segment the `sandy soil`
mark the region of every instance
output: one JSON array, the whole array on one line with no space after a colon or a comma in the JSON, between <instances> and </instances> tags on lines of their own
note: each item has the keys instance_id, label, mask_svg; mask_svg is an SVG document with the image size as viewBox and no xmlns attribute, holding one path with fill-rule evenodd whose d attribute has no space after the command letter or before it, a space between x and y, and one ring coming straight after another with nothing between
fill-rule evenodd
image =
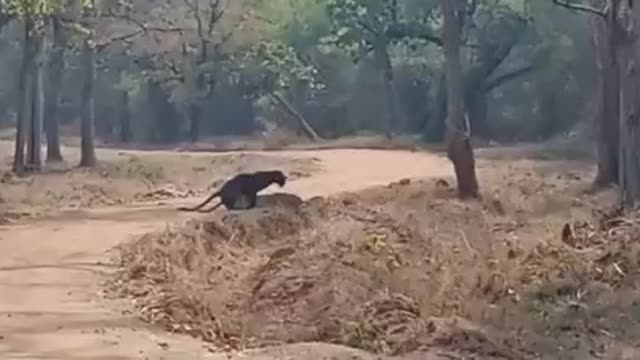
<instances>
[{"instance_id":1,"label":"sandy soil","mask_svg":"<svg viewBox=\"0 0 640 360\"><path fill-rule=\"evenodd\" d=\"M113 270L107 265L108 250L134 236L163 228L167 222L189 217L171 210L176 204L187 200L167 200L165 205L145 207L112 207L108 209L86 209L62 212L36 222L0 227L0 282L0 359L220 359L228 357L211 353L208 345L196 340L151 329L127 312L127 305L101 301L98 295L100 274ZM268 155L296 159L314 158L323 168L310 176L297 178L287 186L287 190L304 198L346 191L353 191L406 178L450 176L451 168L447 160L427 153L394 151L354 150L326 150L310 152L284 152ZM351 359L366 359L369 355L357 351L326 345L320 350L309 350L309 345L260 350L249 359L278 359L291 358L320 359L330 353ZM182 155L207 157L213 156L200 153ZM106 157L108 151L103 151L98 155ZM197 198L189 198L188 202L196 202ZM152 156L164 156L160 151Z\"/></svg>"}]
</instances>

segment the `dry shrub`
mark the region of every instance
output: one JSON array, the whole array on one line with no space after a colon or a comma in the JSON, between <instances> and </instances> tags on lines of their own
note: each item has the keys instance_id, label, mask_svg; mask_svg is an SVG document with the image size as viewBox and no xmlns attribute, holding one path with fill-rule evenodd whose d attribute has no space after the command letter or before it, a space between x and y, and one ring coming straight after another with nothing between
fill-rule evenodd
<instances>
[{"instance_id":1,"label":"dry shrub","mask_svg":"<svg viewBox=\"0 0 640 360\"><path fill-rule=\"evenodd\" d=\"M179 229L169 228L161 232L147 234L128 246L121 246L119 254L119 263L126 266L110 284L115 295L135 300L135 304L144 319L152 323L160 324L173 331L180 331L212 341L227 337L227 333L238 334L237 309L228 311L218 311L224 308L224 304L240 300L244 297L242 285L245 273L242 269L255 267L261 260L259 255L240 251L235 247L226 243L229 238L228 229L214 222L198 223L192 222ZM216 292L216 285L226 287L224 292ZM230 341L235 339L224 339Z\"/></svg>"},{"instance_id":2,"label":"dry shrub","mask_svg":"<svg viewBox=\"0 0 640 360\"><path fill-rule=\"evenodd\" d=\"M350 323L346 323L343 329L343 341L347 344L357 347L364 348L371 351L391 354L406 353L418 349L420 337L424 334L426 327L417 304L413 299L401 294L391 294L387 292L380 292L371 300L366 302L359 310L356 320Z\"/></svg>"},{"instance_id":3,"label":"dry shrub","mask_svg":"<svg viewBox=\"0 0 640 360\"><path fill-rule=\"evenodd\" d=\"M529 271L523 274L527 279L537 280L539 285L557 279L570 278L577 283L598 282L616 288L635 285L640 273L640 211L636 211L624 216L617 211L599 214L593 221L580 220L565 224L560 235L562 242L540 244L529 254L524 263Z\"/></svg>"}]
</instances>

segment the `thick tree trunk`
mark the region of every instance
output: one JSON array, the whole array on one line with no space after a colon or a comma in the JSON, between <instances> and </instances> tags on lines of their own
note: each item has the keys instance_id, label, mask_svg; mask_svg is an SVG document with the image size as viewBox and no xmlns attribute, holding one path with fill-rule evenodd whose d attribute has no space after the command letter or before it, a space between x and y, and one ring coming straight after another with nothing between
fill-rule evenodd
<instances>
[{"instance_id":1,"label":"thick tree trunk","mask_svg":"<svg viewBox=\"0 0 640 360\"><path fill-rule=\"evenodd\" d=\"M46 97L46 102L45 125L47 144L47 163L55 162L59 162L63 160L60 148L59 129L58 109L61 91L62 77L64 69L64 54L66 46L66 37L60 17L57 15L52 18L53 36L53 45L51 52L48 72L49 88L49 92Z\"/></svg>"},{"instance_id":2,"label":"thick tree trunk","mask_svg":"<svg viewBox=\"0 0 640 360\"><path fill-rule=\"evenodd\" d=\"M119 129L120 141L123 143L127 143L131 142L132 138L132 133L130 117L129 102L129 94L126 89L119 92Z\"/></svg>"},{"instance_id":3,"label":"thick tree trunk","mask_svg":"<svg viewBox=\"0 0 640 360\"><path fill-rule=\"evenodd\" d=\"M401 121L399 114L397 94L395 90L394 81L393 70L387 47L387 39L383 36L379 36L374 51L378 68L381 69L383 77L383 84L385 91L385 107L386 111L385 118L385 134L390 140L393 136L394 124Z\"/></svg>"},{"instance_id":4,"label":"thick tree trunk","mask_svg":"<svg viewBox=\"0 0 640 360\"><path fill-rule=\"evenodd\" d=\"M20 71L19 89L20 93L20 105L17 118L16 127L16 133L15 148L13 164L13 171L19 174L24 173L25 167L25 142L27 123L31 118L32 103L31 99L32 95L32 87L33 85L32 76L34 56L33 36L33 22L25 19L24 30L23 53L22 63Z\"/></svg>"},{"instance_id":5,"label":"thick tree trunk","mask_svg":"<svg viewBox=\"0 0 640 360\"><path fill-rule=\"evenodd\" d=\"M446 63L447 93L447 136L448 156L453 163L458 185L458 190L460 198L479 198L478 184L475 169L475 161L470 138L469 122L465 115L464 108L463 80L460 56L460 34L461 20L458 16L463 16L463 3L459 0L442 0L441 5L444 18L443 33L443 44Z\"/></svg>"},{"instance_id":6,"label":"thick tree trunk","mask_svg":"<svg viewBox=\"0 0 640 360\"><path fill-rule=\"evenodd\" d=\"M621 202L625 209L632 209L640 203L640 87L639 83L640 79L640 43L638 27L640 26L640 3L631 8L625 2L623 9L625 27L628 36L625 42L621 44L619 51L621 69L623 69L621 80L621 93L620 142L620 174Z\"/></svg>"},{"instance_id":7,"label":"thick tree trunk","mask_svg":"<svg viewBox=\"0 0 640 360\"><path fill-rule=\"evenodd\" d=\"M80 166L87 167L95 166L97 161L95 153L94 137L95 129L94 120L95 116L94 101L95 65L95 50L92 37L88 36L84 41L82 51L82 57L83 81L81 99L81 155Z\"/></svg>"},{"instance_id":8,"label":"thick tree trunk","mask_svg":"<svg viewBox=\"0 0 640 360\"><path fill-rule=\"evenodd\" d=\"M34 45L35 49L34 58L34 68L31 104L32 109L28 128L27 155L25 166L26 171L40 171L42 167L42 137L44 110L44 90L43 86L44 66L44 37L42 34L34 35Z\"/></svg>"},{"instance_id":9,"label":"thick tree trunk","mask_svg":"<svg viewBox=\"0 0 640 360\"><path fill-rule=\"evenodd\" d=\"M594 119L594 132L596 136L596 152L597 172L594 184L599 187L618 183L619 177L619 156L618 151L619 143L618 120L620 116L620 68L618 62L617 46L618 41L612 29L614 19L610 15L607 20L599 18L593 19L594 32L593 39L596 52L596 60L598 71L597 75L600 88L598 92L600 105Z\"/></svg>"}]
</instances>

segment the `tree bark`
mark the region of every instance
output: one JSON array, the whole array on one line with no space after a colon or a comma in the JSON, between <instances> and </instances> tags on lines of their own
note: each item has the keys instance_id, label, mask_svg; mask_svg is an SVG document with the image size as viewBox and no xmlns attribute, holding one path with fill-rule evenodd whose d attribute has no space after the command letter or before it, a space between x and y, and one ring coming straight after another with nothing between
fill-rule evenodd
<instances>
[{"instance_id":1,"label":"tree bark","mask_svg":"<svg viewBox=\"0 0 640 360\"><path fill-rule=\"evenodd\" d=\"M94 136L95 132L94 117L95 119L94 98L95 66L95 49L92 36L87 36L84 41L82 51L82 68L84 73L81 98L81 155L80 166L85 167L90 167L95 166L97 161L95 153Z\"/></svg>"},{"instance_id":2,"label":"tree bark","mask_svg":"<svg viewBox=\"0 0 640 360\"><path fill-rule=\"evenodd\" d=\"M63 160L60 147L59 128L58 109L61 91L62 77L64 69L64 54L66 47L66 36L59 14L52 17L53 39L53 46L52 46L48 72L49 88L49 92L46 96L45 131L47 142L47 163L60 162Z\"/></svg>"},{"instance_id":3,"label":"tree bark","mask_svg":"<svg viewBox=\"0 0 640 360\"><path fill-rule=\"evenodd\" d=\"M387 40L385 35L379 35L374 50L376 61L379 69L381 69L383 77L383 83L385 91L385 103L386 107L385 122L385 134L388 139L392 139L395 120L396 121L400 121L399 117L397 96L393 80L393 70L387 47Z\"/></svg>"},{"instance_id":4,"label":"tree bark","mask_svg":"<svg viewBox=\"0 0 640 360\"><path fill-rule=\"evenodd\" d=\"M593 184L598 187L619 183L619 135L618 120L620 116L620 68L618 62L618 40L613 30L616 21L615 14L609 13L606 19L600 18L594 18L594 31L593 40L596 51L597 77L600 88L598 92L600 105L594 119L594 132L596 136L596 151L597 173Z\"/></svg>"},{"instance_id":5,"label":"tree bark","mask_svg":"<svg viewBox=\"0 0 640 360\"><path fill-rule=\"evenodd\" d=\"M27 159L25 165L26 171L40 171L42 167L42 137L44 110L44 90L43 86L44 66L44 34L35 34L33 39L34 51L33 78L30 80L34 82L31 88L32 93L31 102L31 116L30 116L27 146Z\"/></svg>"},{"instance_id":6,"label":"tree bark","mask_svg":"<svg viewBox=\"0 0 640 360\"><path fill-rule=\"evenodd\" d=\"M129 104L129 94L127 90L120 90L119 97L119 119L120 141L123 143L127 143L131 142L132 138L132 133L130 117Z\"/></svg>"},{"instance_id":7,"label":"tree bark","mask_svg":"<svg viewBox=\"0 0 640 360\"><path fill-rule=\"evenodd\" d=\"M441 142L444 137L447 112L447 96L446 73L442 72L438 77L436 94L433 106L434 109L431 117L427 122L424 133L425 140L429 142Z\"/></svg>"},{"instance_id":8,"label":"tree bark","mask_svg":"<svg viewBox=\"0 0 640 360\"><path fill-rule=\"evenodd\" d=\"M160 82L154 79L147 80L147 96L151 112L152 126L149 137L151 141L157 142L165 144L179 141L182 137L180 130L181 120L174 103L170 102L167 91Z\"/></svg>"},{"instance_id":9,"label":"tree bark","mask_svg":"<svg viewBox=\"0 0 640 360\"><path fill-rule=\"evenodd\" d=\"M195 100L190 102L188 109L189 123L189 135L190 141L194 143L197 142L200 137L201 125L201 117L202 113L201 104L200 100Z\"/></svg>"},{"instance_id":10,"label":"tree bark","mask_svg":"<svg viewBox=\"0 0 640 360\"><path fill-rule=\"evenodd\" d=\"M200 65L206 61L207 57L207 44L203 32L201 21L196 13L198 28L198 32L201 41L198 55L197 56L187 51L186 43L183 46L183 59L185 70L185 84L188 94L187 114L188 118L188 134L190 142L197 142L200 137L201 128L202 106L202 102L206 96L204 95L207 93L205 77L201 72Z\"/></svg>"},{"instance_id":11,"label":"tree bark","mask_svg":"<svg viewBox=\"0 0 640 360\"><path fill-rule=\"evenodd\" d=\"M640 81L640 45L638 29L640 25L640 4L635 4L635 7L628 7L634 4L626 1L622 9L624 27L626 31L626 41L619 47L620 64L623 71L621 78L621 92L620 101L621 109L619 126L620 134L620 175L621 201L624 208L628 210L633 209L640 201L640 90L638 82Z\"/></svg>"},{"instance_id":12,"label":"tree bark","mask_svg":"<svg viewBox=\"0 0 640 360\"><path fill-rule=\"evenodd\" d=\"M453 163L458 185L458 193L461 198L479 198L478 184L475 169L475 160L471 143L469 123L464 110L463 77L460 56L460 46L461 18L464 12L463 3L459 0L440 0L444 19L443 30L443 43L446 66L447 92L447 118L446 123L448 156Z\"/></svg>"},{"instance_id":13,"label":"tree bark","mask_svg":"<svg viewBox=\"0 0 640 360\"><path fill-rule=\"evenodd\" d=\"M475 136L486 138L491 136L488 121L488 92L483 88L481 89L467 91L468 98L466 95L465 98L465 103L469 114L470 122L473 127Z\"/></svg>"},{"instance_id":14,"label":"tree bark","mask_svg":"<svg viewBox=\"0 0 640 360\"><path fill-rule=\"evenodd\" d=\"M34 49L33 44L33 22L26 18L24 25L23 55L20 73L19 87L20 95L20 105L16 122L16 135L14 157L12 169L19 174L23 174L25 169L25 142L27 122L31 119L31 105L32 87L33 83L31 79L32 78Z\"/></svg>"}]
</instances>

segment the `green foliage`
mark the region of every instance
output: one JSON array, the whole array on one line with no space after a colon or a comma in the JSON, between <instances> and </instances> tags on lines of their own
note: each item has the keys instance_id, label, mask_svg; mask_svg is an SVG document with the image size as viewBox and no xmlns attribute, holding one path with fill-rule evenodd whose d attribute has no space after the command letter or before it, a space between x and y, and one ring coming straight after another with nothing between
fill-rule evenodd
<instances>
[{"instance_id":1,"label":"green foliage","mask_svg":"<svg viewBox=\"0 0 640 360\"><path fill-rule=\"evenodd\" d=\"M53 13L59 5L59 2L54 0L1 0L2 9L6 14L20 18L30 18L34 19L40 17L44 17Z\"/></svg>"},{"instance_id":2,"label":"green foliage","mask_svg":"<svg viewBox=\"0 0 640 360\"><path fill-rule=\"evenodd\" d=\"M328 0L326 9L332 25L332 31L330 35L322 39L323 43L338 46L352 56L357 59L362 52L367 50L375 40L375 37L385 30L389 22L393 20L393 12L388 4L393 2L389 0Z\"/></svg>"},{"instance_id":3,"label":"green foliage","mask_svg":"<svg viewBox=\"0 0 640 360\"><path fill-rule=\"evenodd\" d=\"M121 72L119 82L115 83L112 87L116 90L125 91L132 97L136 96L140 93L141 89L141 85L142 79L138 74L134 74L129 72L124 71Z\"/></svg>"},{"instance_id":4,"label":"green foliage","mask_svg":"<svg viewBox=\"0 0 640 360\"><path fill-rule=\"evenodd\" d=\"M320 133L341 135L363 129L377 129L380 111L377 106L385 101L380 66L371 50L383 42L390 60L402 119L396 122L398 131L422 131L433 119L441 117L441 87L443 57L438 38L442 21L437 0L234 0L208 39L207 59L183 55L182 46L185 42L193 49L200 47L194 17L185 0L173 0L170 7L147 0L96 0L95 11L82 13L81 1L86 8L94 5L90 0L0 0L4 13L42 23L57 11L76 22L65 21L69 49L66 53L68 79L77 79L79 49L87 36L94 35L97 44L114 43L99 52L99 73L96 86L106 91L96 99L98 132L102 130L100 108L107 113L114 107L113 90L127 90L133 108L139 111L132 118L139 134L153 133L166 122L175 121L169 132L183 134L189 126L185 119L160 119L159 115L179 108L180 115L195 98L204 110L203 135L216 135L229 129L224 120L243 118L249 129L261 107L255 105L260 97L278 90ZM585 17L554 6L551 1L511 0L470 0L464 24L462 56L466 79L480 89L509 73L530 65L536 68L535 76L518 77L496 87L489 93L487 127L496 133L525 138L557 131L556 123L565 128L580 119L591 88L592 59ZM110 41L119 36L136 32L141 24L153 28L183 28L184 32L150 30L125 41ZM157 92L166 95L169 104L156 114L159 95L150 96L146 90L152 82ZM69 83L63 96L71 101L65 111L72 111L80 91ZM7 43L19 45L21 28L5 28ZM224 107L235 101L247 110L226 114ZM206 74L206 89L199 89L195 74ZM0 102L11 104L10 95L1 96ZM201 6L205 19L210 9ZM64 114L63 122L76 114ZM154 119L146 124L137 118ZM188 57L193 57L194 63L185 64ZM5 70L4 76L12 76L12 70Z\"/></svg>"},{"instance_id":5,"label":"green foliage","mask_svg":"<svg viewBox=\"0 0 640 360\"><path fill-rule=\"evenodd\" d=\"M244 53L239 63L239 70L244 70L253 66L257 66L261 70L259 75L264 91L274 91L278 89L288 89L294 82L299 81L305 83L313 90L320 90L324 88L324 85L318 77L318 71L314 66L304 62L292 47L280 41L272 40L274 41L264 41L254 46Z\"/></svg>"}]
</instances>

